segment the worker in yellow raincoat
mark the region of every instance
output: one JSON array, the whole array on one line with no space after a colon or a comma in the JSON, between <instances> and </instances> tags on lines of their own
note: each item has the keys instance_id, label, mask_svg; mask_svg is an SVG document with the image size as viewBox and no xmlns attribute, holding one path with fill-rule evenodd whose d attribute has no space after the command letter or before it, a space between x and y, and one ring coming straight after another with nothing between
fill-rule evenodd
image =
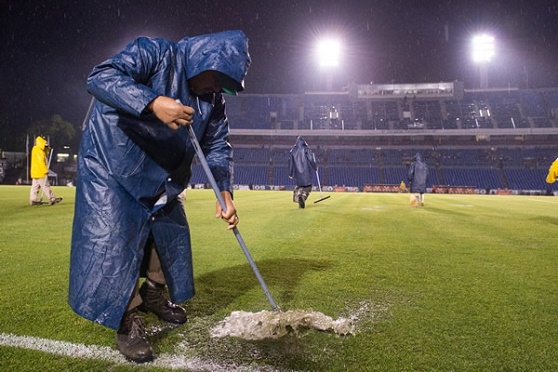
<instances>
[{"instance_id":1,"label":"worker in yellow raincoat","mask_svg":"<svg viewBox=\"0 0 558 372\"><path fill-rule=\"evenodd\" d=\"M546 182L550 184L555 183L558 177L558 157L551 165L548 172L546 179Z\"/></svg>"},{"instance_id":2,"label":"worker in yellow raincoat","mask_svg":"<svg viewBox=\"0 0 558 372\"><path fill-rule=\"evenodd\" d=\"M38 200L38 194L40 188L48 199L51 205L58 203L63 199L55 196L50 187L48 180L49 165L47 160L50 149L46 140L42 136L37 136L31 154L31 168L30 173L32 180L32 185L30 193L30 205L43 204L42 200Z\"/></svg>"}]
</instances>

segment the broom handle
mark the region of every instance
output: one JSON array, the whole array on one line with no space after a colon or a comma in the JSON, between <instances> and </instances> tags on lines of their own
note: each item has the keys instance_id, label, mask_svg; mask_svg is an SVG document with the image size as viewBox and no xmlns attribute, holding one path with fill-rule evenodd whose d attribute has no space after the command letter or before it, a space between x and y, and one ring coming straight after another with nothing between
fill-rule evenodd
<instances>
[{"instance_id":1,"label":"broom handle","mask_svg":"<svg viewBox=\"0 0 558 372\"><path fill-rule=\"evenodd\" d=\"M190 138L199 159L216 196L223 211L227 210L225 201L219 191L219 189L215 179L210 169L204 154L201 148L191 124L187 125ZM235 236L243 251L267 298L273 310L279 310L279 309L269 291L255 263L252 258L244 241L236 225L233 229Z\"/></svg>"},{"instance_id":2,"label":"broom handle","mask_svg":"<svg viewBox=\"0 0 558 372\"><path fill-rule=\"evenodd\" d=\"M322 191L319 177L318 172L316 169L316 175L319 188L320 193L320 197L322 197Z\"/></svg>"},{"instance_id":3,"label":"broom handle","mask_svg":"<svg viewBox=\"0 0 558 372\"><path fill-rule=\"evenodd\" d=\"M53 148L51 146L50 150L48 163L47 168L47 170L50 170L51 161L53 152L54 152Z\"/></svg>"},{"instance_id":4,"label":"broom handle","mask_svg":"<svg viewBox=\"0 0 558 372\"><path fill-rule=\"evenodd\" d=\"M317 167L316 165L316 175L319 188L320 193L320 197L322 197L322 191L321 187L320 180ZM314 163L316 163L315 155L313 152L312 156L313 154Z\"/></svg>"}]
</instances>

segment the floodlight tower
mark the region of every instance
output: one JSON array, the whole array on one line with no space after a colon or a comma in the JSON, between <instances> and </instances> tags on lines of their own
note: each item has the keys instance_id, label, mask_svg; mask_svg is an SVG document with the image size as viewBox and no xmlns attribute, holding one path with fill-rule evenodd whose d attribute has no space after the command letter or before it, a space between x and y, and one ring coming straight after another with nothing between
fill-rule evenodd
<instances>
[{"instance_id":1,"label":"floodlight tower","mask_svg":"<svg viewBox=\"0 0 558 372\"><path fill-rule=\"evenodd\" d=\"M488 66L495 54L495 41L494 37L487 34L481 34L473 37L471 45L472 49L472 56L473 62L477 63L479 67L480 75L480 88L488 88Z\"/></svg>"},{"instance_id":2,"label":"floodlight tower","mask_svg":"<svg viewBox=\"0 0 558 372\"><path fill-rule=\"evenodd\" d=\"M326 78L326 89L330 92L333 88L333 74L336 69L340 65L341 49L341 45L338 39L330 38L325 38L318 42L316 49L316 54L318 61L319 66L325 74Z\"/></svg>"}]
</instances>

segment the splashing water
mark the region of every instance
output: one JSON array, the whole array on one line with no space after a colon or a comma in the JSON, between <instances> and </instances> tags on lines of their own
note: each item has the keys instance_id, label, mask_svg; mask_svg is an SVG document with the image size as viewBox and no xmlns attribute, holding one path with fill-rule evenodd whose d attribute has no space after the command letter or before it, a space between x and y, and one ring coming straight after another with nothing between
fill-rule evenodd
<instances>
[{"instance_id":1,"label":"splashing water","mask_svg":"<svg viewBox=\"0 0 558 372\"><path fill-rule=\"evenodd\" d=\"M237 337L249 340L259 340L267 338L279 338L291 333L297 333L301 330L310 329L315 329L321 331L330 331L340 335L354 334L355 328L352 319L342 318L335 320L323 313L310 311L292 310L281 312L264 310L256 313L240 311L234 311L226 318L211 330L211 336L215 338L222 338L228 336Z\"/></svg>"}]
</instances>

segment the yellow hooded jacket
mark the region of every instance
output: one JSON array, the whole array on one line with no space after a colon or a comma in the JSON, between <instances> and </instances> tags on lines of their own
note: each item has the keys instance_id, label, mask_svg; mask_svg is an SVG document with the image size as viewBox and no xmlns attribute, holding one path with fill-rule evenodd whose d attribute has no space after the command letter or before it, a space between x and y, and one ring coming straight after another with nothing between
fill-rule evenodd
<instances>
[{"instance_id":1,"label":"yellow hooded jacket","mask_svg":"<svg viewBox=\"0 0 558 372\"><path fill-rule=\"evenodd\" d=\"M548 174L546 178L546 182L550 184L555 183L558 177L558 157L551 165L549 169Z\"/></svg>"},{"instance_id":2,"label":"yellow hooded jacket","mask_svg":"<svg viewBox=\"0 0 558 372\"><path fill-rule=\"evenodd\" d=\"M48 175L48 170L47 155L50 150L47 145L47 141L42 137L38 136L35 141L35 146L33 146L31 156L31 178L38 179L43 178Z\"/></svg>"}]
</instances>

